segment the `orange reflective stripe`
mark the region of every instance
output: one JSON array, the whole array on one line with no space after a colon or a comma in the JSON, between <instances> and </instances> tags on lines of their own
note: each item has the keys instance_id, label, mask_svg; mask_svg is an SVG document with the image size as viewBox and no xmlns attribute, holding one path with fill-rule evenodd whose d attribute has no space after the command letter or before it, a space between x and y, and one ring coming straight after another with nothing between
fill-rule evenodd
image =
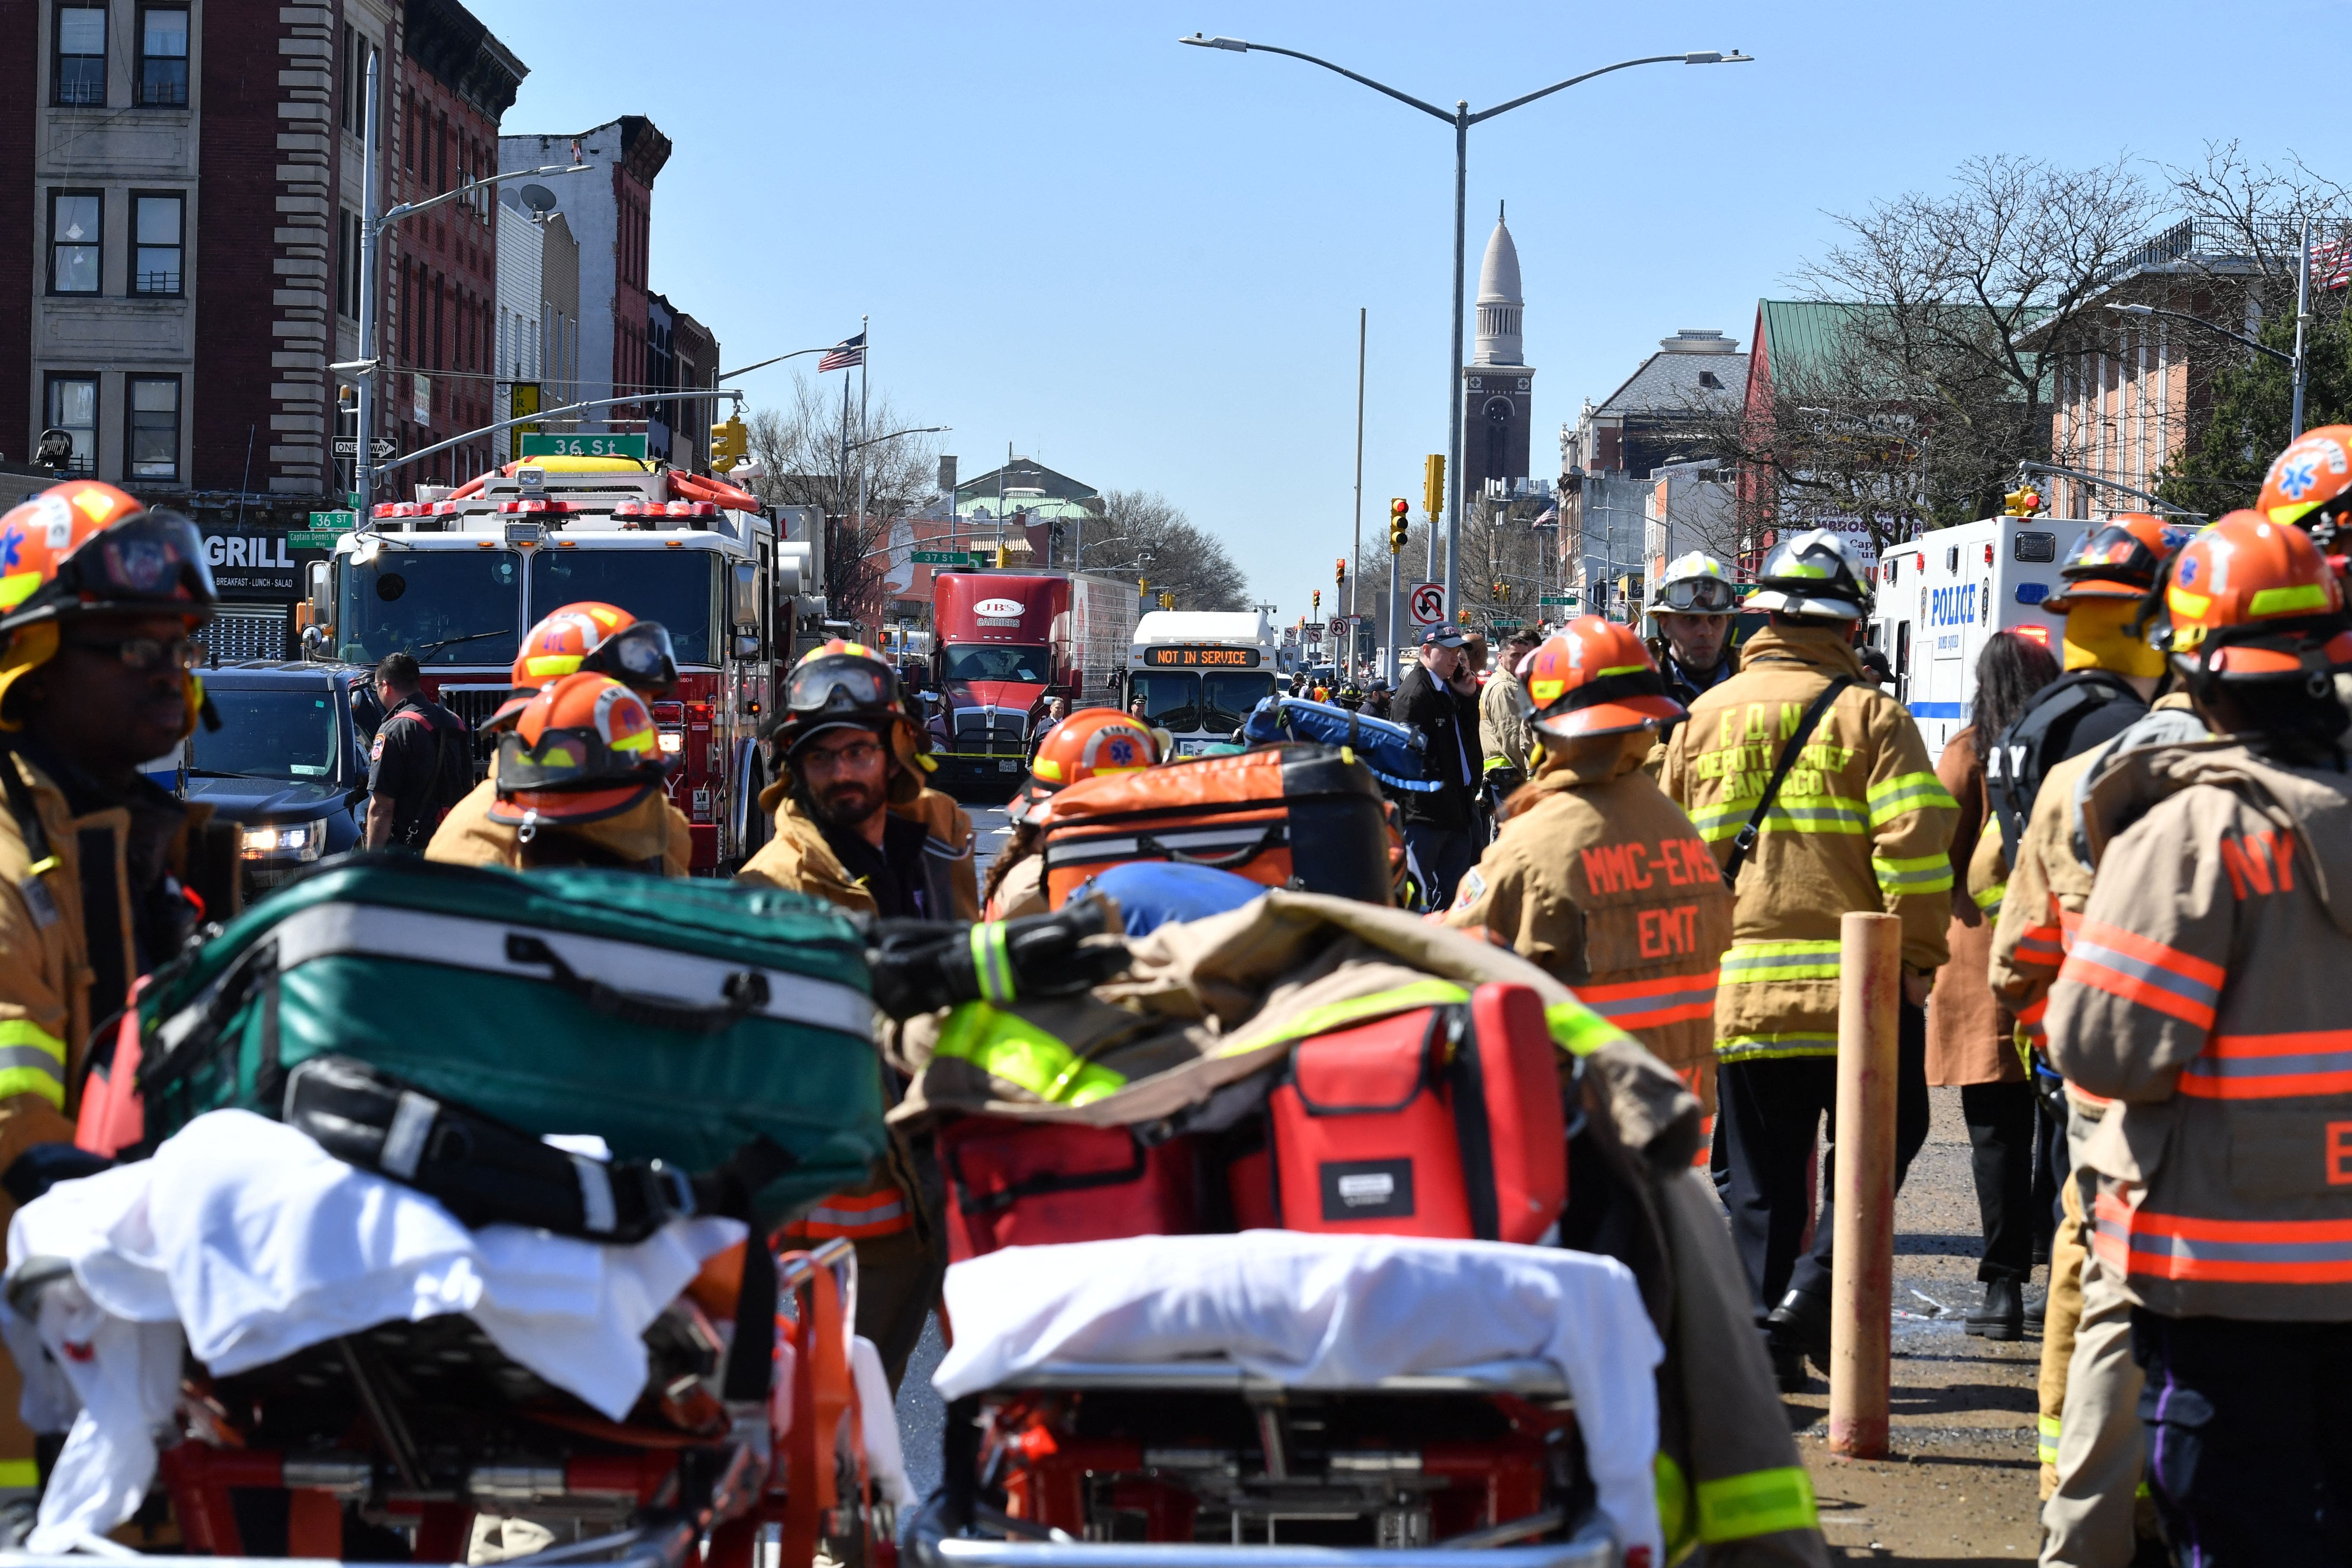
<instances>
[{"instance_id":1,"label":"orange reflective stripe","mask_svg":"<svg viewBox=\"0 0 2352 1568\"><path fill-rule=\"evenodd\" d=\"M2083 915L2078 911L2070 911L2060 906L2053 893L2049 901L2055 913L2063 941L2069 945L2083 921Z\"/></svg>"},{"instance_id":2,"label":"orange reflective stripe","mask_svg":"<svg viewBox=\"0 0 2352 1568\"><path fill-rule=\"evenodd\" d=\"M2227 973L2220 966L2121 928L2086 920L2081 924L2061 972L2061 979L2090 986L2203 1029L2211 1028L2220 988Z\"/></svg>"},{"instance_id":3,"label":"orange reflective stripe","mask_svg":"<svg viewBox=\"0 0 2352 1568\"><path fill-rule=\"evenodd\" d=\"M2061 927L2044 925L2027 928L2017 941L2012 955L2012 963L2055 969L2063 961L2065 950Z\"/></svg>"},{"instance_id":4,"label":"orange reflective stripe","mask_svg":"<svg viewBox=\"0 0 2352 1568\"><path fill-rule=\"evenodd\" d=\"M2179 1083L2179 1093L2195 1097L2225 1100L2257 1100L2352 1093L2352 1028L2254 1035L2218 1035L2210 1038L2203 1052L2185 1067Z\"/></svg>"},{"instance_id":5,"label":"orange reflective stripe","mask_svg":"<svg viewBox=\"0 0 2352 1568\"><path fill-rule=\"evenodd\" d=\"M2014 1015L2017 1023L2025 1029L2031 1041L2038 1047L2046 1044L2046 1029L2042 1020L2047 1009L2049 998L2047 993Z\"/></svg>"},{"instance_id":6,"label":"orange reflective stripe","mask_svg":"<svg viewBox=\"0 0 2352 1568\"><path fill-rule=\"evenodd\" d=\"M2135 1212L2114 1197L2102 1193L2095 1207L2095 1243L2104 1262L2121 1263L2130 1274L2181 1281L2288 1285L2352 1283L2352 1219L2297 1221L2215 1219L2165 1214L2142 1208Z\"/></svg>"},{"instance_id":7,"label":"orange reflective stripe","mask_svg":"<svg viewBox=\"0 0 2352 1568\"><path fill-rule=\"evenodd\" d=\"M1621 1029L1635 1029L1684 1021L1712 1020L1719 970L1695 974L1574 988L1578 1000Z\"/></svg>"},{"instance_id":8,"label":"orange reflective stripe","mask_svg":"<svg viewBox=\"0 0 2352 1568\"><path fill-rule=\"evenodd\" d=\"M903 1194L894 1187L877 1194L834 1194L820 1202L816 1207L782 1227L782 1235L815 1239L846 1238L856 1239L878 1237L912 1228L913 1216Z\"/></svg>"}]
</instances>

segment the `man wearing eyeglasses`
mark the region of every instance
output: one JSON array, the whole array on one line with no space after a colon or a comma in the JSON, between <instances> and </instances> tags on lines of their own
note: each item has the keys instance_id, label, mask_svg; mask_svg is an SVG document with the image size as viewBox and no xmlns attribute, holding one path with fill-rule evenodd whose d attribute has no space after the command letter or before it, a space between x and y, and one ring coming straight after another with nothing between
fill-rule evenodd
<instances>
[{"instance_id":1,"label":"man wearing eyeglasses","mask_svg":"<svg viewBox=\"0 0 2352 1568\"><path fill-rule=\"evenodd\" d=\"M1728 568L1703 552L1690 552L1669 563L1659 582L1651 615L1658 634L1648 642L1673 698L1685 706L1738 670L1738 657L1730 638L1738 596Z\"/></svg>"},{"instance_id":2,"label":"man wearing eyeglasses","mask_svg":"<svg viewBox=\"0 0 2352 1568\"><path fill-rule=\"evenodd\" d=\"M203 706L193 634L213 616L215 592L194 526L101 482L78 480L53 488L0 517L0 1228L55 1181L89 1173L108 1163L72 1146L91 1037L122 1009L135 982L176 952L200 919L235 914L236 861L233 824L214 829L207 808L180 802L141 775L141 764L177 750ZM31 1434L20 1424L15 1366L0 1359L0 1544L14 1544L28 1520L38 1479Z\"/></svg>"}]
</instances>

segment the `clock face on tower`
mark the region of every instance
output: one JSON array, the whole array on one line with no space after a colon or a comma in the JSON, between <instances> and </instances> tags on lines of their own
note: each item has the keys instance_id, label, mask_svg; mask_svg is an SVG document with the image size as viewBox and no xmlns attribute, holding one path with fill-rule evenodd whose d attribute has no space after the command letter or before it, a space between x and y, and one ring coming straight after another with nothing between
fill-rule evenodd
<instances>
[{"instance_id":1,"label":"clock face on tower","mask_svg":"<svg viewBox=\"0 0 2352 1568\"><path fill-rule=\"evenodd\" d=\"M1482 409L1485 419L1497 426L1507 423L1513 416L1515 410L1510 398L1499 395L1487 399Z\"/></svg>"}]
</instances>

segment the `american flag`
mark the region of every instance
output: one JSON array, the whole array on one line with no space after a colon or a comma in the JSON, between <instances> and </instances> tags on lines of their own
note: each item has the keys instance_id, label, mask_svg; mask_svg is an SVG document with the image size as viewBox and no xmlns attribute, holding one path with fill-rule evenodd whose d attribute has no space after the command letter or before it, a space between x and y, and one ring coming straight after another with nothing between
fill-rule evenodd
<instances>
[{"instance_id":1,"label":"american flag","mask_svg":"<svg viewBox=\"0 0 2352 1568\"><path fill-rule=\"evenodd\" d=\"M2317 242L2312 245L2309 258L2313 280L2324 289L2334 290L2352 283L2352 245L2341 240Z\"/></svg>"},{"instance_id":2,"label":"american flag","mask_svg":"<svg viewBox=\"0 0 2352 1568\"><path fill-rule=\"evenodd\" d=\"M821 357L818 368L820 374L861 365L865 354L866 334L861 332L839 343Z\"/></svg>"}]
</instances>

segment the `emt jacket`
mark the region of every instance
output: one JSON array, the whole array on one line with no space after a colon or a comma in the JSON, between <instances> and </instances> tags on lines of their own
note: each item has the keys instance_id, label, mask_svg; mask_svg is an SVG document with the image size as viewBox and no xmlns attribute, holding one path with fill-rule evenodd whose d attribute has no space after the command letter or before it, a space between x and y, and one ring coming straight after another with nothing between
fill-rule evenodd
<instances>
[{"instance_id":1,"label":"emt jacket","mask_svg":"<svg viewBox=\"0 0 2352 1568\"><path fill-rule=\"evenodd\" d=\"M1948 854L1958 808L1932 770L1916 725L1895 699L1870 682L1841 628L1786 626L1758 631L1743 647L1741 671L1699 696L1667 746L1660 784L1687 813L1719 860L1726 860L1809 704L1839 675L1854 679L1823 714L1774 801L1739 878L1732 947L1723 955L1715 1013L1716 1050L1722 1063L1836 1055L1841 916L1851 910L1891 911L1902 920L1905 968L1923 973L1946 963L1952 871Z\"/></svg>"},{"instance_id":2,"label":"emt jacket","mask_svg":"<svg viewBox=\"0 0 2352 1568\"><path fill-rule=\"evenodd\" d=\"M1644 733L1582 772L1546 754L1535 779L1510 797L1498 837L1462 881L1445 924L1485 930L1573 990L1578 999L1678 1069L1705 1062L1712 1054L1717 961L1731 941L1733 900L1705 843L1686 816L1641 770L1649 742Z\"/></svg>"},{"instance_id":3,"label":"emt jacket","mask_svg":"<svg viewBox=\"0 0 2352 1568\"><path fill-rule=\"evenodd\" d=\"M2099 1178L2091 1244L2138 1305L2162 1315L2278 1321L2352 1321L2352 1040L2336 976L2352 965L2352 774L2285 765L2221 736L2197 743L2119 753L2094 777L2084 823L2098 876L2052 993L2046 1019L2053 1061L2070 1080L2116 1101L2084 1153Z\"/></svg>"},{"instance_id":4,"label":"emt jacket","mask_svg":"<svg viewBox=\"0 0 2352 1568\"><path fill-rule=\"evenodd\" d=\"M639 805L614 816L575 826L543 822L539 831L581 839L625 862L643 863L648 870L658 858L659 874L669 877L688 876L692 851L691 824L658 789ZM496 801L495 777L484 779L450 808L435 831L424 853L428 861L521 869L519 827L492 821L488 813Z\"/></svg>"}]
</instances>

